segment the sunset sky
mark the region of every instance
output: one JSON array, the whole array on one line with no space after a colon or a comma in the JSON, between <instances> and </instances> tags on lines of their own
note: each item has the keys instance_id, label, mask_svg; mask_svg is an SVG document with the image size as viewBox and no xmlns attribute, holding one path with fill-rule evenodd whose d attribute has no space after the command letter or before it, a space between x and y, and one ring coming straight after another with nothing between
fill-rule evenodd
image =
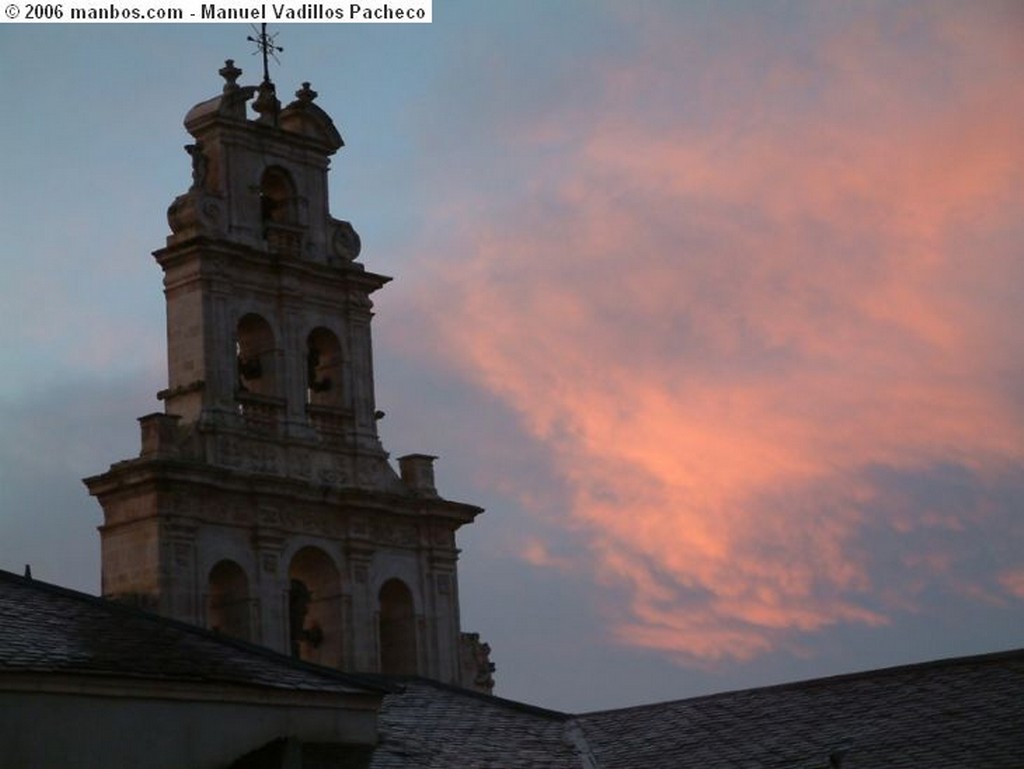
<instances>
[{"instance_id":1,"label":"sunset sky","mask_svg":"<svg viewBox=\"0 0 1024 769\"><path fill-rule=\"evenodd\" d=\"M560 709L590 710L1024 645L1024 5L1018 2L462 2L435 0L433 25L281 25L276 41L286 49L272 74L284 96L308 79L347 142L331 166L332 209L360 231L366 268L396 278L376 296L375 352L384 444L392 454L436 453L439 491L489 511L460 534L463 625L492 644L500 695ZM235 58L248 85L260 79L247 25L0 25L0 241L0 567L91 592L99 590L99 507L78 480L138 452L137 417L160 408L154 394L166 385L161 272L149 253L165 243L167 206L191 181L182 117L192 105L220 92L223 59Z\"/></svg>"}]
</instances>

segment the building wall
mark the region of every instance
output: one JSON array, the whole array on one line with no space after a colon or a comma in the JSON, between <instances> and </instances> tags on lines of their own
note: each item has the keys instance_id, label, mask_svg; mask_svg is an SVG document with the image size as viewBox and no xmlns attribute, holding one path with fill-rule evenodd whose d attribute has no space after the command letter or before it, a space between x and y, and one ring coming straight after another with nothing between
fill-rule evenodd
<instances>
[{"instance_id":1,"label":"building wall","mask_svg":"<svg viewBox=\"0 0 1024 769\"><path fill-rule=\"evenodd\" d=\"M0 769L65 769L77 767L112 769L222 769L238 758L278 738L293 737L305 742L371 744L375 741L375 712L317 705L230 702L81 694L0 691Z\"/></svg>"}]
</instances>

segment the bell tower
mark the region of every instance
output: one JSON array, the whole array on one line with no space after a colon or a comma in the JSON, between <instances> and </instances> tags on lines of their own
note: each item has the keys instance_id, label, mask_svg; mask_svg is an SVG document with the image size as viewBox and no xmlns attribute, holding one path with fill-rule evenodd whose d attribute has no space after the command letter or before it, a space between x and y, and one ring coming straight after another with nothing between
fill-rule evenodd
<instances>
[{"instance_id":1,"label":"bell tower","mask_svg":"<svg viewBox=\"0 0 1024 769\"><path fill-rule=\"evenodd\" d=\"M190 135L192 186L169 206L167 245L153 254L163 271L167 321L168 386L158 394L165 410L141 418L141 454L84 481L102 507L102 594L319 663L348 670L417 674L490 692L492 682L486 644L460 630L455 532L483 511L478 507L443 499L434 487L433 456L415 453L400 458L395 472L378 438L371 341L372 295L391 279L368 271L358 260L361 240L351 225L330 215L327 184L330 158L344 143L331 119L315 102L317 95L306 82L283 107L268 76L259 87L238 85L241 71L229 60L219 74L226 80L221 94L190 109L183 122Z\"/></svg>"}]
</instances>

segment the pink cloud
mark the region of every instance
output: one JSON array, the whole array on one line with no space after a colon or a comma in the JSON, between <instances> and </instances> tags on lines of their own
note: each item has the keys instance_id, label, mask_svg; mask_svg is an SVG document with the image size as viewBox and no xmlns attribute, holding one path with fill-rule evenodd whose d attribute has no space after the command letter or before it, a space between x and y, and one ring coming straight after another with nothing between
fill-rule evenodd
<instances>
[{"instance_id":1,"label":"pink cloud","mask_svg":"<svg viewBox=\"0 0 1024 769\"><path fill-rule=\"evenodd\" d=\"M423 303L453 364L516 409L531 434L549 445L575 496L567 520L587 537L595 576L629 594L628 607L612 607L613 634L624 642L698 659L749 658L782 645L788 637L842 623L882 625L927 585L959 579L949 553L935 551L920 531L969 528L972 508L935 512L882 491L867 470L880 466L910 473L950 463L971 471L982 488L1003 469L1024 464L1024 418L1020 406L1021 371L1007 366L1007 353L1024 354L1024 332L1019 315L1021 193L1024 189L1024 93L1016 83L1024 55L1000 16L927 6L865 13L858 24L828 23L802 59L772 48L751 29L730 50L702 50L700 73L684 69L696 39L673 44L652 32L650 62L608 66L604 101L523 129L510 162L530 190L456 233L444 284L430 286ZM892 568L903 584L880 584L866 532L882 531L922 550ZM523 554L533 564L562 566L536 541ZM677 106L655 98L674 91L666 72L681 72ZM716 92L716 84L747 94L741 105ZM559 162L540 165L531 158L541 147ZM1001 580L1006 593L1020 595L1012 574Z\"/></svg>"},{"instance_id":2,"label":"pink cloud","mask_svg":"<svg viewBox=\"0 0 1024 769\"><path fill-rule=\"evenodd\" d=\"M1000 575L1000 581L1005 587L1008 592L1019 599L1024 599L1024 568L1012 571L1008 571Z\"/></svg>"}]
</instances>

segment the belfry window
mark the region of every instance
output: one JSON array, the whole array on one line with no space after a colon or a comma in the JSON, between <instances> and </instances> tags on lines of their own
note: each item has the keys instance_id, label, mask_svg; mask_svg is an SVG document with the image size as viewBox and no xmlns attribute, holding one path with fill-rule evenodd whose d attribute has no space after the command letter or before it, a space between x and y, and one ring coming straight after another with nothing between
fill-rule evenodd
<instances>
[{"instance_id":1,"label":"belfry window","mask_svg":"<svg viewBox=\"0 0 1024 769\"><path fill-rule=\"evenodd\" d=\"M260 211L264 237L270 252L295 257L302 253L303 235L298 216L299 202L292 179L286 171L278 167L270 167L263 174L260 185Z\"/></svg>"},{"instance_id":2,"label":"belfry window","mask_svg":"<svg viewBox=\"0 0 1024 769\"><path fill-rule=\"evenodd\" d=\"M276 224L294 224L296 219L295 204L295 189L290 176L285 170L279 167L270 167L263 174L260 184L260 195L261 217L265 226Z\"/></svg>"},{"instance_id":3,"label":"belfry window","mask_svg":"<svg viewBox=\"0 0 1024 769\"><path fill-rule=\"evenodd\" d=\"M310 545L299 550L292 559L289 568L288 612L290 649L293 656L319 664L336 667L342 664L342 646L341 585L339 572L333 560L321 549Z\"/></svg>"},{"instance_id":4,"label":"belfry window","mask_svg":"<svg viewBox=\"0 0 1024 769\"><path fill-rule=\"evenodd\" d=\"M398 674L417 674L417 650L414 605L412 595L408 587L400 579L390 579L380 589L379 600L380 672Z\"/></svg>"},{"instance_id":5,"label":"belfry window","mask_svg":"<svg viewBox=\"0 0 1024 769\"><path fill-rule=\"evenodd\" d=\"M211 629L235 637L248 640L250 636L250 602L248 580L244 571L236 562L224 559L218 562L211 570L208 581L207 606L207 626Z\"/></svg>"},{"instance_id":6,"label":"belfry window","mask_svg":"<svg viewBox=\"0 0 1024 769\"><path fill-rule=\"evenodd\" d=\"M276 390L275 373L275 344L273 332L266 320L258 315L250 313L244 316L239 322L236 328L235 343L237 374L237 386L239 391L263 395L274 395Z\"/></svg>"},{"instance_id":7,"label":"belfry window","mask_svg":"<svg viewBox=\"0 0 1024 769\"><path fill-rule=\"evenodd\" d=\"M342 355L340 343L334 333L323 327L318 327L309 334L307 341L306 371L307 375L307 402L314 405L337 406L342 405Z\"/></svg>"}]
</instances>

